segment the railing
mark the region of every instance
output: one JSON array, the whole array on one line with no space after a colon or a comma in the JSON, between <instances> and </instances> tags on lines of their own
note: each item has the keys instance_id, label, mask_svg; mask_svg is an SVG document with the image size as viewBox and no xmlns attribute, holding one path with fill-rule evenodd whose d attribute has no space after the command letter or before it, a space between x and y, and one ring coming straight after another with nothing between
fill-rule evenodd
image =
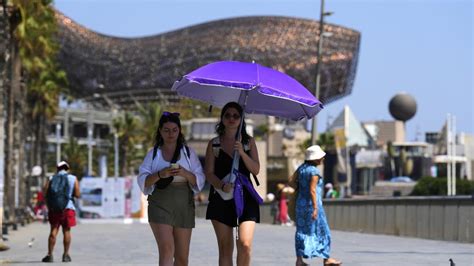
<instances>
[{"instance_id":1,"label":"railing","mask_svg":"<svg viewBox=\"0 0 474 266\"><path fill-rule=\"evenodd\" d=\"M331 229L336 230L376 234L382 234L440 240L474 243L474 198L470 196L459 196L455 197L407 197L360 199L336 199L324 201L324 207ZM263 204L261 208L261 223L273 223L270 204ZM207 204L196 206L196 216L205 217Z\"/></svg>"}]
</instances>

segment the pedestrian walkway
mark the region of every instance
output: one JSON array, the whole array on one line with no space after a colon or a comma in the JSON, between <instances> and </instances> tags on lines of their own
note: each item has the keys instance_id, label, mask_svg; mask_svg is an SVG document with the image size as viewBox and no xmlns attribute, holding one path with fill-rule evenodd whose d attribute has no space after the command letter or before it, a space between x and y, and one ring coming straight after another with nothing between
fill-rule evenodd
<instances>
[{"instance_id":1,"label":"pedestrian walkway","mask_svg":"<svg viewBox=\"0 0 474 266\"><path fill-rule=\"evenodd\" d=\"M333 231L333 255L344 262L344 265L385 265L436 265L449 266L449 258L453 258L457 265L474 265L474 245L451 242L426 240L422 239ZM120 219L104 223L100 220L80 222L73 230L73 237L71 251L72 262L67 265L157 265L158 259L157 248L148 224L136 220L124 222ZM294 227L276 225L258 224L256 230L254 241L252 265L294 265ZM47 251L48 224L37 222L21 228L17 231L10 231L7 243L10 247L9 251L0 252L0 265L43 265L40 261ZM196 226L192 236L190 260L189 266L217 265L217 246L212 226L208 220L196 219ZM54 256L56 262L60 263L62 252L62 234L57 240ZM306 261L312 265L323 265L320 259Z\"/></svg>"}]
</instances>

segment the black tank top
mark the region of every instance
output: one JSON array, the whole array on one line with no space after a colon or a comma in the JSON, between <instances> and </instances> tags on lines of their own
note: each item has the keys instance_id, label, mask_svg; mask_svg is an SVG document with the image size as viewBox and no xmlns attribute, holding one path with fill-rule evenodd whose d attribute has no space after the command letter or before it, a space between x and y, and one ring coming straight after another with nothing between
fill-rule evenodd
<instances>
[{"instance_id":1,"label":"black tank top","mask_svg":"<svg viewBox=\"0 0 474 266\"><path fill-rule=\"evenodd\" d=\"M220 148L218 156L215 160L214 167L214 173L218 178L222 180L225 176L229 174L232 167L233 158L230 156ZM250 172L245 165L245 164L242 159L243 158L240 158L239 163L239 171L244 175L250 180L249 175L250 177ZM211 185L209 196L210 200L214 197L219 195L215 192L213 185L212 187ZM247 155L249 151L246 151Z\"/></svg>"}]
</instances>

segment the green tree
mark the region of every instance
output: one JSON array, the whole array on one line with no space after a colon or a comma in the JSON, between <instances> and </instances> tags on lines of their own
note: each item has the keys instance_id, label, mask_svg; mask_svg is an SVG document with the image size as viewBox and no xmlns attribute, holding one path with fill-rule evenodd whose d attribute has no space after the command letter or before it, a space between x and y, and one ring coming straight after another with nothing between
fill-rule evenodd
<instances>
[{"instance_id":1,"label":"green tree","mask_svg":"<svg viewBox=\"0 0 474 266\"><path fill-rule=\"evenodd\" d=\"M143 149L146 150L153 146L157 127L162 113L161 106L159 103L151 103L138 110L141 118L141 124L140 132L143 145Z\"/></svg>"},{"instance_id":2,"label":"green tree","mask_svg":"<svg viewBox=\"0 0 474 266\"><path fill-rule=\"evenodd\" d=\"M70 137L68 143L64 145L64 148L62 154L65 160L69 163L70 167L70 172L78 177L79 180L84 176L84 170L86 166L87 158L86 159L87 151L87 146L81 145L72 137Z\"/></svg>"},{"instance_id":3,"label":"green tree","mask_svg":"<svg viewBox=\"0 0 474 266\"><path fill-rule=\"evenodd\" d=\"M26 81L26 99L28 108L27 113L31 122L30 125L31 132L34 136L34 161L38 164L44 166L43 158L45 158L46 140L46 130L47 122L55 116L58 108L58 102L60 93L67 93L67 81L65 72L60 70L56 62L56 56L59 46L55 39L55 35L57 31L57 24L54 10L52 6L52 0L10 0L15 11L14 14L19 17L19 22L13 32L14 39L19 48L19 53L21 60L22 68Z\"/></svg>"},{"instance_id":4,"label":"green tree","mask_svg":"<svg viewBox=\"0 0 474 266\"><path fill-rule=\"evenodd\" d=\"M210 113L209 110L209 104L203 102L188 98L184 98L171 110L165 110L163 111L179 112L181 120L186 120L194 118L211 117L218 117L220 113L220 108L213 107Z\"/></svg>"},{"instance_id":5,"label":"green tree","mask_svg":"<svg viewBox=\"0 0 474 266\"><path fill-rule=\"evenodd\" d=\"M317 140L316 144L320 146L324 151L329 152L334 152L335 150L335 143L334 134L330 132L325 132L321 134L320 134ZM299 145L299 147L300 151L304 154L306 149L311 146L311 138L309 138Z\"/></svg>"},{"instance_id":6,"label":"green tree","mask_svg":"<svg viewBox=\"0 0 474 266\"><path fill-rule=\"evenodd\" d=\"M120 156L119 158L120 172L121 176L125 176L133 172L130 169L138 166L140 151L137 147L141 142L141 135L136 133L140 130L136 130L140 127L140 121L137 116L130 112L125 112L119 116L113 121L113 125L118 135L119 145L119 152Z\"/></svg>"}]
</instances>

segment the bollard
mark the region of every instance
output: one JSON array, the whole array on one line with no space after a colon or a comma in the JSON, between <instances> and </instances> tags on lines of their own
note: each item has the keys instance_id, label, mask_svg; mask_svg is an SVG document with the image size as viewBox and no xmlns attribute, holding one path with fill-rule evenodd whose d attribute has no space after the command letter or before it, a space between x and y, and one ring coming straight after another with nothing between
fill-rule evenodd
<instances>
[{"instance_id":1,"label":"bollard","mask_svg":"<svg viewBox=\"0 0 474 266\"><path fill-rule=\"evenodd\" d=\"M18 229L17 223L13 223L12 226L12 230L17 231Z\"/></svg>"},{"instance_id":2,"label":"bollard","mask_svg":"<svg viewBox=\"0 0 474 266\"><path fill-rule=\"evenodd\" d=\"M3 224L2 227L2 234L4 235L8 235L8 228L6 224Z\"/></svg>"}]
</instances>

